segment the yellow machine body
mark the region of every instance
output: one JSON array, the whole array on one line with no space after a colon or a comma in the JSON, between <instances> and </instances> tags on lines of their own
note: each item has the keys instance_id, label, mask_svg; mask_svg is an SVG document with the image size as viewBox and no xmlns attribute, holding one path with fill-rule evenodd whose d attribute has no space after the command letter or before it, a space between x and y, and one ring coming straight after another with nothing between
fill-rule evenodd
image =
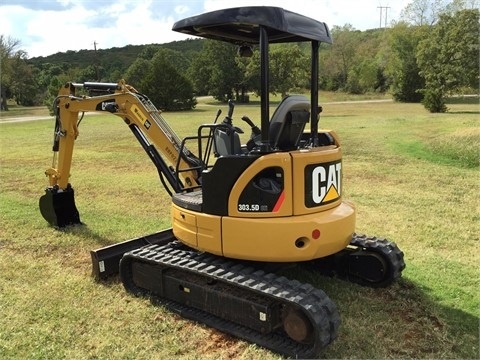
<instances>
[{"instance_id":1,"label":"yellow machine body","mask_svg":"<svg viewBox=\"0 0 480 360\"><path fill-rule=\"evenodd\" d=\"M278 262L305 261L323 257L336 253L345 248L350 242L355 229L355 209L353 204L342 200L341 195L341 150L339 146L333 145L326 147L276 153L260 156L240 175L234 184L228 198L228 216L218 216L187 209L174 204L172 210L172 225L175 236L189 246L200 250L228 257L249 260ZM263 205L262 200L257 198L251 203L241 202L242 194L255 177L266 168L274 168L283 175L283 187L272 211L261 211ZM306 180L305 175L316 179Z\"/></svg>"},{"instance_id":2,"label":"yellow machine body","mask_svg":"<svg viewBox=\"0 0 480 360\"><path fill-rule=\"evenodd\" d=\"M338 136L332 131L320 131L318 135L328 140L321 147L297 146L290 150L263 152L248 151L243 147L233 154L217 155L215 161L209 161L209 148L205 149L206 153L193 155L184 149L182 141L176 137L158 111L151 111L155 108L131 87L123 82L116 84L103 84L83 85L109 89L109 94L90 97L81 97L74 95L78 85L69 83L60 90L57 104L58 116L55 138L58 143L58 151L54 151L53 166L46 171L50 185L40 202L42 213L49 222L59 227L81 222L74 203L73 190L68 183L75 140L78 136L79 112L92 111L107 112L123 118L157 166L172 184L172 230L178 240L195 249L227 257L248 260L276 262L305 261L324 257L339 252L349 244L355 231L355 207L342 199L342 154ZM307 111L309 104L304 98L293 97L289 108L293 111ZM165 164L156 156L155 149L160 149L165 159ZM207 128L212 136L223 124ZM185 198L193 198L198 203L193 208ZM206 159L204 163L196 159Z\"/></svg>"}]
</instances>

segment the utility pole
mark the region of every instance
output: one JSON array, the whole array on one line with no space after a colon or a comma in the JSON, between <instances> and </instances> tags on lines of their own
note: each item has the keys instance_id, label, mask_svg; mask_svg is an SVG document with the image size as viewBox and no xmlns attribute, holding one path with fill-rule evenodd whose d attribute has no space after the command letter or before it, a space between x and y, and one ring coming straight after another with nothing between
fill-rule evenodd
<instances>
[{"instance_id":1,"label":"utility pole","mask_svg":"<svg viewBox=\"0 0 480 360\"><path fill-rule=\"evenodd\" d=\"M99 70L98 58L97 51L97 47L96 47L98 43L95 40L94 43L94 49L95 65L97 81L99 82L100 81Z\"/></svg>"},{"instance_id":2,"label":"utility pole","mask_svg":"<svg viewBox=\"0 0 480 360\"><path fill-rule=\"evenodd\" d=\"M385 9L385 29L387 26L387 17L388 9L391 7L386 6L388 7L384 7Z\"/></svg>"},{"instance_id":3,"label":"utility pole","mask_svg":"<svg viewBox=\"0 0 480 360\"><path fill-rule=\"evenodd\" d=\"M380 9L380 18L379 27L382 28L382 16L384 8L385 10L385 19L384 26L386 29L387 25L387 19L388 9L391 7L385 6L378 6L376 7Z\"/></svg>"},{"instance_id":4,"label":"utility pole","mask_svg":"<svg viewBox=\"0 0 480 360\"><path fill-rule=\"evenodd\" d=\"M380 9L380 15L379 28L383 27L382 26L382 16L383 8L382 6L378 6L376 7Z\"/></svg>"}]
</instances>

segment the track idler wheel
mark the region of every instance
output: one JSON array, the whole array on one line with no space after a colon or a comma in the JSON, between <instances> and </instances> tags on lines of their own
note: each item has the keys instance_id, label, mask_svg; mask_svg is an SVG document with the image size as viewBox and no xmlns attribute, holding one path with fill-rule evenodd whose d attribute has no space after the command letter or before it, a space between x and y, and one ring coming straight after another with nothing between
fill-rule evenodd
<instances>
[{"instance_id":1,"label":"track idler wheel","mask_svg":"<svg viewBox=\"0 0 480 360\"><path fill-rule=\"evenodd\" d=\"M49 187L45 189L45 194L39 198L39 205L40 211L44 219L51 225L55 227L62 228L69 225L81 224L79 213L75 205L74 194L74 190L69 185L65 190L61 190L56 187Z\"/></svg>"},{"instance_id":2,"label":"track idler wheel","mask_svg":"<svg viewBox=\"0 0 480 360\"><path fill-rule=\"evenodd\" d=\"M398 248L396 244L385 239L356 234L352 239L351 245L357 247L357 250L348 254L348 272L351 280L360 284L376 288L389 286L394 281L400 277L405 265L403 252Z\"/></svg>"},{"instance_id":3,"label":"track idler wheel","mask_svg":"<svg viewBox=\"0 0 480 360\"><path fill-rule=\"evenodd\" d=\"M382 282L388 275L389 266L384 258L378 253L366 251L360 251L350 255L349 260L349 274L362 279L370 284L377 284Z\"/></svg>"},{"instance_id":4,"label":"track idler wheel","mask_svg":"<svg viewBox=\"0 0 480 360\"><path fill-rule=\"evenodd\" d=\"M292 307L288 307L285 311L283 315L283 328L284 330L290 338L300 343L308 344L313 342L313 338L314 330L312 325L310 321L304 313L298 309Z\"/></svg>"}]
</instances>

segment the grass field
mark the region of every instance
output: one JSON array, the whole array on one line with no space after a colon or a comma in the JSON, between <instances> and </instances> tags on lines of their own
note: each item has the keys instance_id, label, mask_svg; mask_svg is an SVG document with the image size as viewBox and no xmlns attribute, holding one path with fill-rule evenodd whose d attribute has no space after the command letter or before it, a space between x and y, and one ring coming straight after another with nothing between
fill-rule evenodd
<instances>
[{"instance_id":1,"label":"grass field","mask_svg":"<svg viewBox=\"0 0 480 360\"><path fill-rule=\"evenodd\" d=\"M119 117L94 115L85 118L81 125L72 167L71 182L76 192L76 202L85 226L58 231L48 226L38 211L38 200L48 182L43 173L52 163L53 119L15 123L0 123L0 217L0 359L280 359L278 355L176 316L144 299L127 295L118 279L99 283L92 279L89 250L170 227L170 199L159 183L154 166ZM422 105L385 102L330 103L333 98L326 98L320 126L336 130L343 144L344 196L357 204L357 232L384 237L396 242L404 252L407 266L400 281L387 289L369 289L335 279L320 277L301 272L296 275L322 289L337 303L342 319L339 337L326 351L324 357L373 359L396 358L479 359L480 279L480 190L480 110L477 99L468 103L457 101L448 104L450 111L445 114L429 114ZM218 104L201 104L192 112L163 114L180 137L192 134L198 125L213 121ZM239 119L245 114L258 122L259 109L251 105L237 105L234 115L235 124L247 129Z\"/></svg>"}]
</instances>

